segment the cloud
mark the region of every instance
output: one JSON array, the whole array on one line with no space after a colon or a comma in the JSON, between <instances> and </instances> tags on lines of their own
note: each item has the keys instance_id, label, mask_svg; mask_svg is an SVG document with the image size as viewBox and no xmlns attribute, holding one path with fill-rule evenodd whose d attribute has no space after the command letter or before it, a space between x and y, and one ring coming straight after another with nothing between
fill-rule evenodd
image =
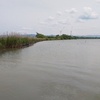
<instances>
[{"instance_id":1,"label":"cloud","mask_svg":"<svg viewBox=\"0 0 100 100\"><path fill-rule=\"evenodd\" d=\"M25 33L24 34L31 31L33 29L29 27L22 27L22 29L17 31L19 33L23 33L21 34Z\"/></svg>"},{"instance_id":2,"label":"cloud","mask_svg":"<svg viewBox=\"0 0 100 100\"><path fill-rule=\"evenodd\" d=\"M54 27L58 25L58 23L56 22L55 22L50 25Z\"/></svg>"},{"instance_id":3,"label":"cloud","mask_svg":"<svg viewBox=\"0 0 100 100\"><path fill-rule=\"evenodd\" d=\"M74 8L69 9L71 10L66 10L67 13L76 13L78 11Z\"/></svg>"},{"instance_id":4,"label":"cloud","mask_svg":"<svg viewBox=\"0 0 100 100\"><path fill-rule=\"evenodd\" d=\"M54 19L54 17L50 16L49 15L48 21L53 21Z\"/></svg>"},{"instance_id":5,"label":"cloud","mask_svg":"<svg viewBox=\"0 0 100 100\"><path fill-rule=\"evenodd\" d=\"M79 16L79 19L86 20L94 19L98 19L98 14L92 10L93 9L89 7L85 7L83 8L84 12Z\"/></svg>"},{"instance_id":6,"label":"cloud","mask_svg":"<svg viewBox=\"0 0 100 100\"><path fill-rule=\"evenodd\" d=\"M32 28L23 27L22 29L25 30L31 30Z\"/></svg>"},{"instance_id":7,"label":"cloud","mask_svg":"<svg viewBox=\"0 0 100 100\"><path fill-rule=\"evenodd\" d=\"M92 28L97 28L97 26L92 26Z\"/></svg>"},{"instance_id":8,"label":"cloud","mask_svg":"<svg viewBox=\"0 0 100 100\"><path fill-rule=\"evenodd\" d=\"M39 22L40 25L50 25L53 21L54 23L54 20L55 18L51 16L49 16L46 20L42 21Z\"/></svg>"},{"instance_id":9,"label":"cloud","mask_svg":"<svg viewBox=\"0 0 100 100\"><path fill-rule=\"evenodd\" d=\"M96 0L96 3L100 3L100 0Z\"/></svg>"},{"instance_id":10,"label":"cloud","mask_svg":"<svg viewBox=\"0 0 100 100\"><path fill-rule=\"evenodd\" d=\"M82 23L86 22L84 20L79 18L79 19L76 20L76 22Z\"/></svg>"},{"instance_id":11,"label":"cloud","mask_svg":"<svg viewBox=\"0 0 100 100\"><path fill-rule=\"evenodd\" d=\"M61 16L62 14L62 12L61 11L57 11L57 15Z\"/></svg>"},{"instance_id":12,"label":"cloud","mask_svg":"<svg viewBox=\"0 0 100 100\"><path fill-rule=\"evenodd\" d=\"M38 23L42 25L47 25L47 23L42 21Z\"/></svg>"},{"instance_id":13,"label":"cloud","mask_svg":"<svg viewBox=\"0 0 100 100\"><path fill-rule=\"evenodd\" d=\"M68 20L59 20L58 23L61 24L69 24L70 22L69 18Z\"/></svg>"}]
</instances>

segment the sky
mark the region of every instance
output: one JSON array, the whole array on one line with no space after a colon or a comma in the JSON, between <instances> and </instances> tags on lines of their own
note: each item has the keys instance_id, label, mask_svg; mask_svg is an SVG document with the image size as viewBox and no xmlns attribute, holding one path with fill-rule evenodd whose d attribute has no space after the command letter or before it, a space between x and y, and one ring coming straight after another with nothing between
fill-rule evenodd
<instances>
[{"instance_id":1,"label":"sky","mask_svg":"<svg viewBox=\"0 0 100 100\"><path fill-rule=\"evenodd\" d=\"M55 35L59 34L59 35L63 34L72 35L100 35L100 0L0 0L0 34L4 34L8 32L8 33L13 32L17 32L21 34L36 34L36 32L43 33L41 34L48 35Z\"/></svg>"}]
</instances>

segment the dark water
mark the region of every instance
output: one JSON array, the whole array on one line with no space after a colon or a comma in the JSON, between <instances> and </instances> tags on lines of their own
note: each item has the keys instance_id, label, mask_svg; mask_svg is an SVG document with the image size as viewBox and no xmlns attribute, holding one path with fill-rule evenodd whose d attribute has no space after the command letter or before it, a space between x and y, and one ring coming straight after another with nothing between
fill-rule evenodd
<instances>
[{"instance_id":1,"label":"dark water","mask_svg":"<svg viewBox=\"0 0 100 100\"><path fill-rule=\"evenodd\" d=\"M0 100L100 100L100 40L69 40L65 41L61 40L63 41L49 41L39 42L32 46L24 49L10 51L3 53L0 54Z\"/></svg>"}]
</instances>

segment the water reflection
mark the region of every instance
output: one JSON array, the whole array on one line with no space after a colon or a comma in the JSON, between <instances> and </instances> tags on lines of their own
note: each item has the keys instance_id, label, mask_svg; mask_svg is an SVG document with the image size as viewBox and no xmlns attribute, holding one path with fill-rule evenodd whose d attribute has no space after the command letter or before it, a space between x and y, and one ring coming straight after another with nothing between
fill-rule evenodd
<instances>
[{"instance_id":1,"label":"water reflection","mask_svg":"<svg viewBox=\"0 0 100 100\"><path fill-rule=\"evenodd\" d=\"M0 67L10 67L8 68L12 67L12 68L17 66L17 64L21 62L21 55L22 57L21 52L23 50L19 49L20 50L17 49L15 50L11 50L5 51L1 53L0 54Z\"/></svg>"}]
</instances>

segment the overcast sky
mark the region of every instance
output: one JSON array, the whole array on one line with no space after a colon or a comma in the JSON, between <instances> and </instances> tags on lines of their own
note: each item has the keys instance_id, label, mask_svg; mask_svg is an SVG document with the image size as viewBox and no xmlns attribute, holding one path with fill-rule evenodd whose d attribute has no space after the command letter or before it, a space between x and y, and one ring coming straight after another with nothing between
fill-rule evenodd
<instances>
[{"instance_id":1,"label":"overcast sky","mask_svg":"<svg viewBox=\"0 0 100 100\"><path fill-rule=\"evenodd\" d=\"M37 32L42 33L46 35L51 34L70 34L70 31L72 31L72 35L89 35L91 34L100 35L100 0L0 0L0 34L2 34L5 32L17 32L30 34L34 33L33 34Z\"/></svg>"}]
</instances>

